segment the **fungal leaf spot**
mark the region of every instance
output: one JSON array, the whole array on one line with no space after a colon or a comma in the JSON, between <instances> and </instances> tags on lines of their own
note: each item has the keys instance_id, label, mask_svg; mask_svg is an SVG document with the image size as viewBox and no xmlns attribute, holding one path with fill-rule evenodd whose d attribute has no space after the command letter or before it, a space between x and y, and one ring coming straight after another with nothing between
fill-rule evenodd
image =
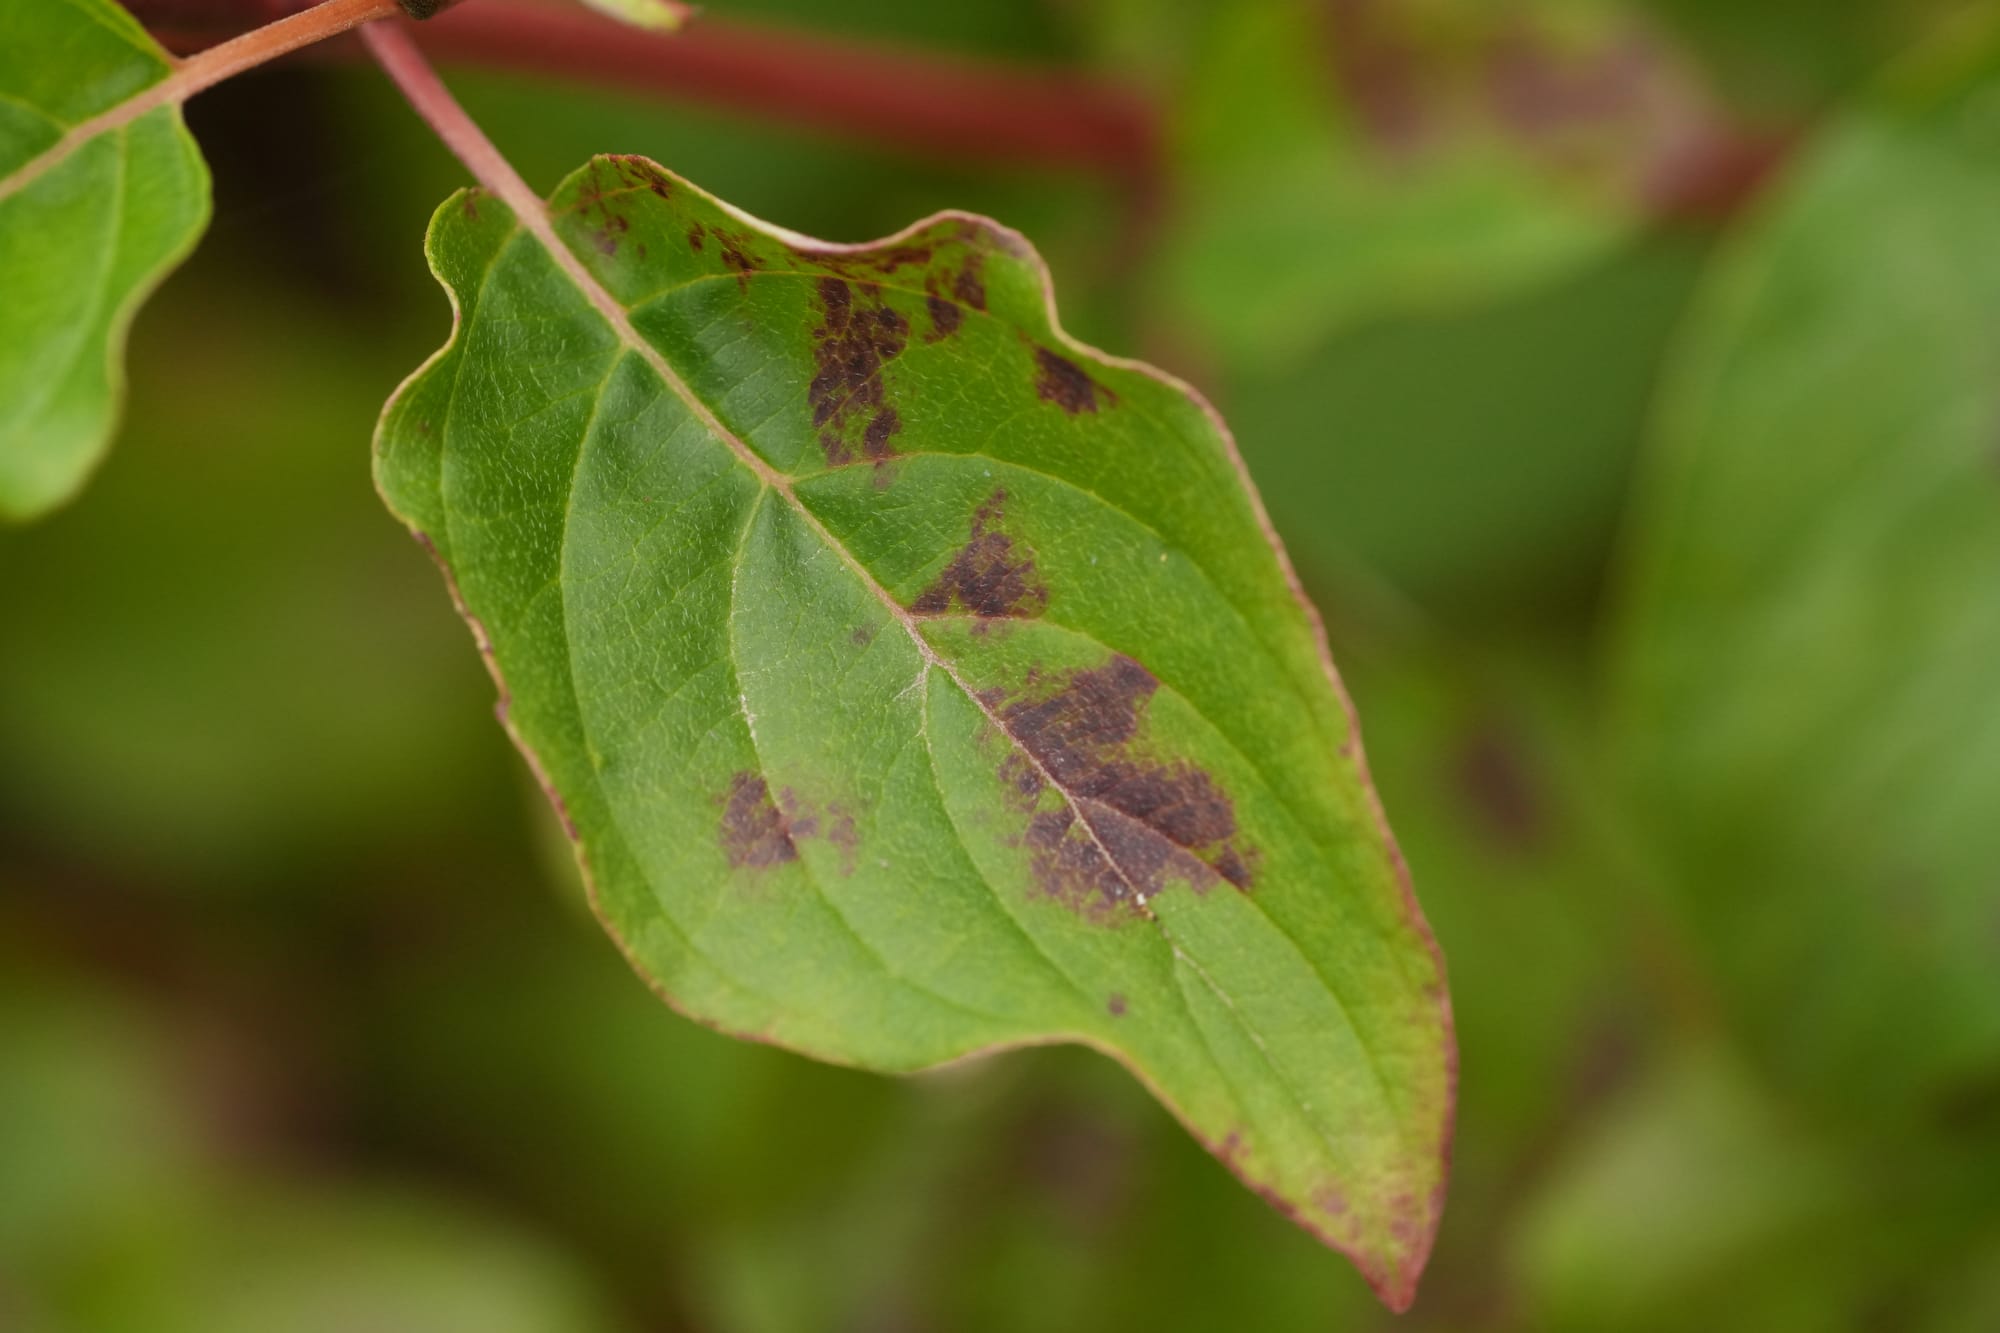
<instances>
[{"instance_id":1,"label":"fungal leaf spot","mask_svg":"<svg viewBox=\"0 0 2000 1333\"><path fill-rule=\"evenodd\" d=\"M1074 671L1054 693L1008 700L1001 691L984 691L980 698L1020 750L1002 761L999 777L1028 822L1021 839L1040 890L1093 918L1144 908L1146 901L1173 882L1184 881L1204 890L1220 880L1245 891L1252 885L1254 852L1238 846L1234 804L1207 772L1185 761L1156 761L1141 753L1136 744L1143 712L1158 688L1158 681L1136 660L1118 654L1102 667Z\"/></svg>"},{"instance_id":2,"label":"fungal leaf spot","mask_svg":"<svg viewBox=\"0 0 2000 1333\"><path fill-rule=\"evenodd\" d=\"M724 797L718 833L719 843L731 868L760 868L795 861L798 855L789 820L772 799L766 779L747 771L736 772Z\"/></svg>"},{"instance_id":3,"label":"fungal leaf spot","mask_svg":"<svg viewBox=\"0 0 2000 1333\"><path fill-rule=\"evenodd\" d=\"M969 541L958 551L935 580L909 607L918 615L944 615L955 610L985 619L1036 616L1048 605L1048 589L1038 581L1033 555L1001 529L1007 495L1004 489L997 489L973 514Z\"/></svg>"},{"instance_id":4,"label":"fungal leaf spot","mask_svg":"<svg viewBox=\"0 0 2000 1333\"><path fill-rule=\"evenodd\" d=\"M1095 413L1098 409L1100 392L1110 399L1110 391L1101 387L1076 363L1046 348L1037 346L1034 351L1037 368L1036 391L1041 399L1055 404L1068 414Z\"/></svg>"},{"instance_id":5,"label":"fungal leaf spot","mask_svg":"<svg viewBox=\"0 0 2000 1333\"><path fill-rule=\"evenodd\" d=\"M925 340L932 342L942 341L957 332L963 320L963 312L958 303L932 292L927 298L927 307L932 327Z\"/></svg>"},{"instance_id":6,"label":"fungal leaf spot","mask_svg":"<svg viewBox=\"0 0 2000 1333\"><path fill-rule=\"evenodd\" d=\"M813 425L829 466L840 466L855 461L858 452L877 462L893 455L892 438L901 430L901 418L889 403L882 369L906 347L910 325L904 316L883 303L880 286L867 282L855 285L840 277L826 276L817 280L816 291L823 322L813 331L815 374L807 390Z\"/></svg>"}]
</instances>

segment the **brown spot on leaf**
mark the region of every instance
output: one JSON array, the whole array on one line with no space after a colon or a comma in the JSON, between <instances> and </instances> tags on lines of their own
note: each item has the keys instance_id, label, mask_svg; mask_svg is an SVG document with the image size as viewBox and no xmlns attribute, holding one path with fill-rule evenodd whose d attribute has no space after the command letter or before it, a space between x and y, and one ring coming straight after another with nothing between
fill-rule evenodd
<instances>
[{"instance_id":1,"label":"brown spot on leaf","mask_svg":"<svg viewBox=\"0 0 2000 1333\"><path fill-rule=\"evenodd\" d=\"M929 266L933 253L933 246L925 243L908 243L887 248L854 252L830 251L816 252L809 256L812 263L829 274L852 282L863 283L884 280L904 268Z\"/></svg>"},{"instance_id":2,"label":"brown spot on leaf","mask_svg":"<svg viewBox=\"0 0 2000 1333\"><path fill-rule=\"evenodd\" d=\"M913 614L940 615L957 610L983 618L1037 616L1047 606L1049 591L1037 580L1034 557L1001 529L1006 499L1005 489L995 491L973 514L969 540L930 586L909 606Z\"/></svg>"},{"instance_id":3,"label":"brown spot on leaf","mask_svg":"<svg viewBox=\"0 0 2000 1333\"><path fill-rule=\"evenodd\" d=\"M617 155L612 159L619 164L620 172L629 184L644 186L663 200L671 198L673 181L661 168L646 158L635 155Z\"/></svg>"},{"instance_id":4,"label":"brown spot on leaf","mask_svg":"<svg viewBox=\"0 0 2000 1333\"><path fill-rule=\"evenodd\" d=\"M999 691L982 692L981 700L1032 763L1010 754L999 770L1029 816L1023 836L1039 886L1051 896L1093 916L1143 907L1146 900L1177 879L1202 887L1216 878L1247 890L1253 881L1254 853L1238 847L1233 803L1206 771L1184 761L1154 762L1135 751L1140 716L1159 686L1155 678L1135 660L1119 654L1104 666L1072 672L1064 686L1050 694L1007 701ZM1063 803L1051 806L1043 779L1058 788Z\"/></svg>"},{"instance_id":5,"label":"brown spot on leaf","mask_svg":"<svg viewBox=\"0 0 2000 1333\"><path fill-rule=\"evenodd\" d=\"M724 265L738 276L739 285L747 289L748 275L759 268L759 263L744 247L743 238L716 232L721 245L721 257Z\"/></svg>"},{"instance_id":6,"label":"brown spot on leaf","mask_svg":"<svg viewBox=\"0 0 2000 1333\"><path fill-rule=\"evenodd\" d=\"M917 243L900 245L880 250L867 251L840 257L845 267L857 268L863 272L886 276L901 268L927 266L932 258L933 247L928 244Z\"/></svg>"},{"instance_id":7,"label":"brown spot on leaf","mask_svg":"<svg viewBox=\"0 0 2000 1333\"><path fill-rule=\"evenodd\" d=\"M462 210L465 217L469 220L477 222L479 215L479 201L484 192L475 187L467 189L464 193L462 204Z\"/></svg>"},{"instance_id":8,"label":"brown spot on leaf","mask_svg":"<svg viewBox=\"0 0 2000 1333\"><path fill-rule=\"evenodd\" d=\"M900 417L894 408L885 406L871 418L864 432L863 445L865 454L872 459L884 459L893 453L888 440L901 429Z\"/></svg>"},{"instance_id":9,"label":"brown spot on leaf","mask_svg":"<svg viewBox=\"0 0 2000 1333\"><path fill-rule=\"evenodd\" d=\"M1249 888L1253 878L1250 867L1242 855L1232 846L1225 846L1212 863L1213 868L1223 878L1239 889Z\"/></svg>"},{"instance_id":10,"label":"brown spot on leaf","mask_svg":"<svg viewBox=\"0 0 2000 1333\"><path fill-rule=\"evenodd\" d=\"M705 229L698 223L693 223L687 233L687 239L690 249L697 253L703 251L705 244Z\"/></svg>"},{"instance_id":11,"label":"brown spot on leaf","mask_svg":"<svg viewBox=\"0 0 2000 1333\"><path fill-rule=\"evenodd\" d=\"M931 332L925 336L927 341L936 342L949 337L957 332L963 320L963 312L958 303L932 293L927 299L927 307L932 326Z\"/></svg>"},{"instance_id":12,"label":"brown spot on leaf","mask_svg":"<svg viewBox=\"0 0 2000 1333\"><path fill-rule=\"evenodd\" d=\"M598 249L607 256L616 255L620 239L629 229L629 219L622 215L607 213L602 224L593 235Z\"/></svg>"},{"instance_id":13,"label":"brown spot on leaf","mask_svg":"<svg viewBox=\"0 0 2000 1333\"><path fill-rule=\"evenodd\" d=\"M1047 348L1038 346L1034 349L1037 366L1036 391L1042 399L1056 404L1071 415L1098 411L1098 395L1101 389L1080 366ZM1102 390L1108 397L1110 391Z\"/></svg>"},{"instance_id":14,"label":"brown spot on leaf","mask_svg":"<svg viewBox=\"0 0 2000 1333\"><path fill-rule=\"evenodd\" d=\"M878 461L894 455L890 440L901 428L900 417L886 400L883 366L903 351L910 331L907 319L882 303L880 287L861 283L857 302L856 288L840 277L820 277L816 287L824 321L812 332L816 373L807 390L813 423L830 466L854 461L856 442L868 457ZM855 442L853 424L865 422Z\"/></svg>"},{"instance_id":15,"label":"brown spot on leaf","mask_svg":"<svg viewBox=\"0 0 2000 1333\"><path fill-rule=\"evenodd\" d=\"M1119 993L1113 993L1108 997L1106 1006L1109 1014L1114 1017L1122 1017L1127 1011L1127 1002L1125 996Z\"/></svg>"},{"instance_id":16,"label":"brown spot on leaf","mask_svg":"<svg viewBox=\"0 0 2000 1333\"><path fill-rule=\"evenodd\" d=\"M968 256L963 266L953 280L952 291L957 300L962 304L983 312L987 309L987 297L982 277L984 256L975 252Z\"/></svg>"},{"instance_id":17,"label":"brown spot on leaf","mask_svg":"<svg viewBox=\"0 0 2000 1333\"><path fill-rule=\"evenodd\" d=\"M614 208L614 203L633 182L629 159L613 159L612 175L616 179L607 182L601 162L593 161L578 188L574 205L569 209L587 224L594 222L591 233L593 245L606 256L616 255L621 237L630 230L630 219Z\"/></svg>"},{"instance_id":18,"label":"brown spot on leaf","mask_svg":"<svg viewBox=\"0 0 2000 1333\"><path fill-rule=\"evenodd\" d=\"M839 802L828 803L823 809L817 807L788 786L779 793L777 807L794 845L807 838L821 838L839 850L842 873L853 873L858 837L856 823L849 809Z\"/></svg>"},{"instance_id":19,"label":"brown spot on leaf","mask_svg":"<svg viewBox=\"0 0 2000 1333\"><path fill-rule=\"evenodd\" d=\"M1032 804L1046 787L1040 770L1033 762L1017 751L1010 751L1003 762L1000 770L1003 781L1007 782L1025 801Z\"/></svg>"},{"instance_id":20,"label":"brown spot on leaf","mask_svg":"<svg viewBox=\"0 0 2000 1333\"><path fill-rule=\"evenodd\" d=\"M720 844L731 868L766 867L798 859L789 821L772 800L765 779L745 770L734 775L724 801L718 833Z\"/></svg>"}]
</instances>

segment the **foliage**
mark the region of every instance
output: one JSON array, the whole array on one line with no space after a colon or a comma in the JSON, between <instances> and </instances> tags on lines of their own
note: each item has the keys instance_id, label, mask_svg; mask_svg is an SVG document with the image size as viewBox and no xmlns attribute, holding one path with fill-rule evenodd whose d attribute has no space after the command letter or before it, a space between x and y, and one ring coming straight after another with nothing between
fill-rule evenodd
<instances>
[{"instance_id":1,"label":"foliage","mask_svg":"<svg viewBox=\"0 0 2000 1333\"><path fill-rule=\"evenodd\" d=\"M883 236L926 211L968 205L1022 226L1059 279L1066 325L1107 346L1141 346L1214 392L1332 634L1385 805L1449 964L1463 1067L1449 1202L1417 1303L1393 1326L1461 1330L1987 1329L2000 1317L1994 934L1994 538L1996 73L1993 6L1896 5L1545 0L1519 24L1462 0L1397 5L1387 24L1449 131L1422 157L1387 154L1337 37L1375 5L915 3L742 0L716 18L813 23L1142 81L1167 111L1166 187L1134 209L1115 187L1058 173L927 162L695 108L452 69L467 102L532 180L553 182L564 249L621 300L593 307L522 232L484 283L463 272L517 220L491 195L452 195L428 249L462 309L452 340L384 420L377 466L392 506L437 545L507 678L507 719L560 789L619 942L694 1012L841 1060L907 1068L989 1042L1064 1035L1117 1050L1213 1141L1219 1079L1156 1054L1194 1030L1150 1014L1125 976L1166 951L1160 925L1217 931L1274 887L1165 888L1144 918L1093 920L1043 893L1006 794L909 848L989 866L1053 947L1102 949L1102 992L993 986L1005 1023L953 1011L854 969L773 973L788 1002L755 1011L692 967L668 930L716 901L759 938L737 965L831 923L806 876L857 913L885 910L844 868L822 775L904 724L976 717L932 667L921 710L871 668L923 660L877 583L922 632L953 670L1014 670L1031 698L1021 649L1086 674L1125 651L1157 682L1132 718L1152 761L1227 789L1241 844L1272 818L1229 745L1280 694L1320 721L1240 741L1319 764L1288 798L1354 818L1364 790L1337 752L1347 724L1213 428L1176 388L1065 340L1013 235L983 222L887 275L852 270L887 257L757 225L698 188L819 235ZM438 343L443 317L409 209L465 183L369 70L327 63L224 84L189 111L218 185L211 238L134 326L131 410L86 500L0 538L0 1285L0 1323L36 1330L208 1325L307 1330L372 1322L528 1330L942 1328L1387 1328L1361 1280L1236 1181L1111 1061L1056 1046L892 1080L709 1033L649 997L592 921L563 831L491 719L492 692L420 553L382 513L358 452L392 385ZM1467 74L1632 50L1635 70L1692 69L1750 120L1789 118L1788 161L1748 206L1651 222L1613 174L1567 175ZM766 598L719 609L698 579L670 608L720 652L683 697L715 722L704 751L584 714L675 665L634 650L648 569L731 557L652 527L659 496L708 479L702 502L794 534L798 574L733 580ZM1436 1033L1420 997L1430 955L1395 930L1384 844L1365 822L1313 909L1370 912L1409 981L1368 991L1381 1030ZM834 329L821 278L904 339L843 420L812 423L815 332ZM773 767L750 825L769 865L726 867L739 686ZM934 897L902 895L882 938L925 984L967 986ZM1119 399L1073 415L1035 391L1038 346ZM990 311L935 342L932 305L977 252ZM1623 96L1582 115L1592 163L1643 158ZM942 805L998 777L1007 736L966 728ZM1183 515L1165 567L1107 511L1216 499ZM1123 635L1200 554L1237 582ZM1009 447L1060 458L979 519ZM627 406L683 420L669 456L628 449ZM1156 471L1160 432L1121 425L1139 402L1170 423L1190 485ZM1243 616L1278 648L1263 668L1214 645ZM0 381L43 342L0 307ZM1032 616L978 617L967 598L1018 585ZM997 534L1008 553L989 582L950 573ZM116 403L117 318L104 326L102 411ZM699 408L761 452L766 478L698 418ZM640 295L700 262L713 277L652 303ZM1685 102L1639 100L1641 119L1686 129ZM1042 517L1104 455L1070 522ZM869 424L893 406L892 457L869 457ZM1087 612L1095 646L1042 655ZM936 424L977 407L990 427L968 441ZM1436 1063L1406 1085L1434 1117ZM0 216L0 248L49 242ZM1088 561L1138 553L1126 584ZM1373 1245L1400 1255L1379 1194ZM837 1007L885 994L874 1026Z\"/></svg>"},{"instance_id":2,"label":"foliage","mask_svg":"<svg viewBox=\"0 0 2000 1333\"><path fill-rule=\"evenodd\" d=\"M1442 975L1363 776L1345 703L1216 421L1179 385L1075 345L1054 326L1045 270L1021 238L971 216L941 216L867 248L810 246L754 225L643 158L596 158L551 196L552 236L477 191L445 202L428 247L457 312L454 339L389 405L378 441L378 477L390 505L438 555L500 681L506 721L572 827L601 912L636 964L675 1004L716 1027L867 1067L904 1071L1023 1041L1079 1040L1125 1059L1237 1173L1356 1260L1390 1301L1406 1302L1438 1215L1451 1092Z\"/></svg>"},{"instance_id":3,"label":"foliage","mask_svg":"<svg viewBox=\"0 0 2000 1333\"><path fill-rule=\"evenodd\" d=\"M149 104L171 73L169 59L112 0L33 0L0 13L0 291L0 341L7 349L0 377L0 519L28 518L71 496L98 458L112 431L123 379L120 359L127 325L138 302L193 246L208 220L207 172L174 104Z\"/></svg>"},{"instance_id":4,"label":"foliage","mask_svg":"<svg viewBox=\"0 0 2000 1333\"><path fill-rule=\"evenodd\" d=\"M1955 33L1951 49L1929 53L1825 131L1770 208L1717 262L1662 396L1658 451L1642 488L1616 716L1638 803L1677 859L1698 927L1767 1056L1830 1099L1887 1112L1984 1078L2000 1056L2000 996L1989 983L1994 864L2000 863L2000 733L1988 727L1989 665L2000 652L2000 489L1993 485L1999 400L1991 368L2000 345L2000 253L1984 242L2000 212L2000 145L1991 39Z\"/></svg>"}]
</instances>

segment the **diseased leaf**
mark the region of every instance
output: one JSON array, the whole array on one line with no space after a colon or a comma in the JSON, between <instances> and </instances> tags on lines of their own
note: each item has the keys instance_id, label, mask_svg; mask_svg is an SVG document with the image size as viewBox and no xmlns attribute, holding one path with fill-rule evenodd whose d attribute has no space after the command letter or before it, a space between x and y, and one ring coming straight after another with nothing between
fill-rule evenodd
<instances>
[{"instance_id":1,"label":"diseased leaf","mask_svg":"<svg viewBox=\"0 0 2000 1333\"><path fill-rule=\"evenodd\" d=\"M27 519L69 498L99 458L113 429L123 382L121 361L125 332L139 302L192 247L208 221L209 198L207 170L175 104L147 95L170 78L172 62L125 11L108 0L14 0L0 7L0 294L0 519Z\"/></svg>"},{"instance_id":2,"label":"diseased leaf","mask_svg":"<svg viewBox=\"0 0 2000 1333\"><path fill-rule=\"evenodd\" d=\"M758 224L640 158L598 158L570 178L529 225L479 191L453 197L434 218L428 252L459 313L452 341L391 400L378 435L377 477L391 508L437 552L503 688L503 716L572 827L601 914L638 969L682 1010L717 1027L836 1061L901 1072L1020 1042L1080 1041L1123 1060L1236 1172L1300 1224L1350 1255L1392 1305L1409 1300L1441 1209L1454 1065L1441 966L1367 784L1354 731L1310 612L1295 592L1219 423L1183 385L1073 344L1055 326L1044 267L1021 237L981 218L947 213L868 247L832 247Z\"/></svg>"},{"instance_id":3,"label":"diseased leaf","mask_svg":"<svg viewBox=\"0 0 2000 1333\"><path fill-rule=\"evenodd\" d=\"M1947 59L1985 69L1952 88L1918 93L1910 77L1831 127L1770 211L1727 258L1702 297L1666 397L1638 538L1614 720L1639 799L1676 863L1703 940L1768 1061L1830 1103L1873 1114L1978 1091L2000 1062L2000 989L1993 984L2000 862L2000 478L2000 216L1999 45L1948 47Z\"/></svg>"}]
</instances>

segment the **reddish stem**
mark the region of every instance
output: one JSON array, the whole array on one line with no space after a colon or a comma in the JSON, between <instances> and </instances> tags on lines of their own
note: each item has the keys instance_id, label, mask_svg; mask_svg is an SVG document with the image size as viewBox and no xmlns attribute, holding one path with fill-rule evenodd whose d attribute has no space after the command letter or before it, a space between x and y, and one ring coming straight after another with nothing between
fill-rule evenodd
<instances>
[{"instance_id":1,"label":"reddish stem","mask_svg":"<svg viewBox=\"0 0 2000 1333\"><path fill-rule=\"evenodd\" d=\"M957 159L971 157L1088 168L1130 178L1148 172L1156 155L1155 116L1143 100L1127 90L1060 73L726 22L705 16L677 36L624 32L579 8L551 8L518 0L481 0L425 25L419 40L436 57L539 70L726 106Z\"/></svg>"},{"instance_id":2,"label":"reddish stem","mask_svg":"<svg viewBox=\"0 0 2000 1333\"><path fill-rule=\"evenodd\" d=\"M184 59L163 87L171 87L171 100L180 101L231 77L286 54L337 35L366 22L400 13L398 0L326 0Z\"/></svg>"},{"instance_id":3,"label":"reddish stem","mask_svg":"<svg viewBox=\"0 0 2000 1333\"><path fill-rule=\"evenodd\" d=\"M1056 70L966 58L728 21L707 14L673 35L644 32L571 4L555 6L524 0L476 0L420 25L415 40L435 59L558 76L585 85L613 87L716 105L955 160L1002 161L1088 170L1130 182L1150 181L1157 172L1157 115L1145 99L1128 89ZM299 0L125 0L129 8L171 49L187 50L294 8Z\"/></svg>"}]
</instances>

